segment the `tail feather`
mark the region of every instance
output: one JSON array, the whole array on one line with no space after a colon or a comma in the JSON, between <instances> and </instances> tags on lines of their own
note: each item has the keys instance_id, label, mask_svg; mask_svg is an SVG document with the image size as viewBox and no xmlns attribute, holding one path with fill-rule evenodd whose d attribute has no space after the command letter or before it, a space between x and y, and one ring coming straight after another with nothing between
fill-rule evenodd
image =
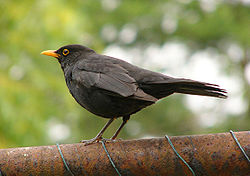
<instances>
[{"instance_id":1,"label":"tail feather","mask_svg":"<svg viewBox=\"0 0 250 176\"><path fill-rule=\"evenodd\" d=\"M142 90L143 88L143 91L159 99L170 95L174 93L179 93L196 95L207 96L222 98L227 98L227 92L225 89L221 89L218 85L202 82L192 80L188 79L180 79L172 78L174 79L162 80L159 82L152 82L149 84L143 85Z\"/></svg>"},{"instance_id":2,"label":"tail feather","mask_svg":"<svg viewBox=\"0 0 250 176\"><path fill-rule=\"evenodd\" d=\"M175 83L173 83L177 85L176 86L175 92L178 93L190 94L195 95L208 96L222 98L227 98L227 92L225 89L221 89L218 85L214 84L207 83L203 82L195 81L187 79L181 79Z\"/></svg>"}]
</instances>

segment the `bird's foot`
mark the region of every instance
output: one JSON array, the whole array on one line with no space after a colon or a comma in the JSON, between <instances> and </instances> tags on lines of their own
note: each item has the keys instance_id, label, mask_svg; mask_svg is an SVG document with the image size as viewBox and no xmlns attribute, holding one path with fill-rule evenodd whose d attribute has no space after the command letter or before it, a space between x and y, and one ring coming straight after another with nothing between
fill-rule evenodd
<instances>
[{"instance_id":1,"label":"bird's foot","mask_svg":"<svg viewBox=\"0 0 250 176\"><path fill-rule=\"evenodd\" d=\"M85 144L85 146L92 144L97 143L101 140L103 140L103 138L101 137L95 137L95 138L88 140L81 140L80 142Z\"/></svg>"},{"instance_id":2,"label":"bird's foot","mask_svg":"<svg viewBox=\"0 0 250 176\"><path fill-rule=\"evenodd\" d=\"M117 142L123 140L121 139L111 139L113 138L107 139L103 138L102 141L107 142Z\"/></svg>"},{"instance_id":3,"label":"bird's foot","mask_svg":"<svg viewBox=\"0 0 250 176\"><path fill-rule=\"evenodd\" d=\"M109 142L117 142L123 140L121 138L117 139L108 139L100 137L98 138L95 137L95 138L88 140L81 140L80 142L85 144L85 146L92 144L97 143L101 141L106 142L104 143Z\"/></svg>"},{"instance_id":4,"label":"bird's foot","mask_svg":"<svg viewBox=\"0 0 250 176\"><path fill-rule=\"evenodd\" d=\"M120 141L124 139L121 138L114 138L116 139L110 138L109 140L116 141Z\"/></svg>"}]
</instances>

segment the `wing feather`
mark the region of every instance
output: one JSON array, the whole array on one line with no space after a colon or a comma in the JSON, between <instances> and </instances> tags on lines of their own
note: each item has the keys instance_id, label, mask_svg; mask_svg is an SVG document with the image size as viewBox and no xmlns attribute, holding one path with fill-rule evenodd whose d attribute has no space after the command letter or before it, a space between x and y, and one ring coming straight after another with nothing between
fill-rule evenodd
<instances>
[{"instance_id":1,"label":"wing feather","mask_svg":"<svg viewBox=\"0 0 250 176\"><path fill-rule=\"evenodd\" d=\"M127 71L123 68L117 64L107 63L103 63L101 64L97 63L81 62L73 72L73 78L74 78L80 83L87 87L95 87L109 91L120 95L124 97L127 97L132 95L135 94L136 90L138 87L135 80L127 74Z\"/></svg>"}]
</instances>

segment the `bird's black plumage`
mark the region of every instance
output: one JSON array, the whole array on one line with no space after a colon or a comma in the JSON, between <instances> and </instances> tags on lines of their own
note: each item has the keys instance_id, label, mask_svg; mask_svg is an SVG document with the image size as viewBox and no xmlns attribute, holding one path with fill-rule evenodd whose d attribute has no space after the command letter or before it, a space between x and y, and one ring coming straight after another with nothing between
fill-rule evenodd
<instances>
[{"instance_id":1,"label":"bird's black plumage","mask_svg":"<svg viewBox=\"0 0 250 176\"><path fill-rule=\"evenodd\" d=\"M227 97L225 89L220 89L218 85L181 78L175 78L159 73L150 71L133 65L120 59L98 54L93 50L81 45L66 45L55 51L46 51L42 54L53 56L57 58L64 73L65 79L70 92L77 102L83 107L89 111L99 116L112 119L110 124L114 118L123 117L124 122L112 139L116 137L123 126L131 115L148 106L155 103L158 100L174 93L180 93L225 98ZM100 139L102 134L106 128L104 128L102 133L91 141L92 142Z\"/></svg>"}]
</instances>

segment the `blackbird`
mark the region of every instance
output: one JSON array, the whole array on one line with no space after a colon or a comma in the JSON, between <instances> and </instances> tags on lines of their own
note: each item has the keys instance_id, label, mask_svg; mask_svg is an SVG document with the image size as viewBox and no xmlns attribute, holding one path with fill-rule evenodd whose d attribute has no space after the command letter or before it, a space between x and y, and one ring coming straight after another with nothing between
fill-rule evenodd
<instances>
[{"instance_id":1,"label":"blackbird","mask_svg":"<svg viewBox=\"0 0 250 176\"><path fill-rule=\"evenodd\" d=\"M113 121L115 119L119 117L123 117L123 122L110 140L114 140L128 120L129 120L131 115L150 105L152 105L160 99L168 96L174 93L190 94L195 95L208 96L222 98L227 98L227 91L218 87L218 85L181 78L175 78L159 73L147 70L133 65L125 61L104 55L98 54L93 50L87 47L80 45L66 45L57 50L48 50L41 53L42 54L55 57L60 64L63 71L67 86L70 92L77 102L83 107L94 114L101 117L110 119L94 139L83 141L86 145L100 141L104 132Z\"/></svg>"}]
</instances>

